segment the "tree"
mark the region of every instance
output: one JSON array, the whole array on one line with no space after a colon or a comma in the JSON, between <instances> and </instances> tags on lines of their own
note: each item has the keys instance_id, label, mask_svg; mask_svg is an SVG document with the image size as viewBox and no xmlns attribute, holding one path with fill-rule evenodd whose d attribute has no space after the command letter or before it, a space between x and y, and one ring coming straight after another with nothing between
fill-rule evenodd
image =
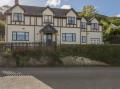
<instances>
[{"instance_id":1,"label":"tree","mask_svg":"<svg viewBox=\"0 0 120 89\"><path fill-rule=\"evenodd\" d=\"M120 18L118 17L110 17L109 20L110 18L110 22L118 26L120 26Z\"/></svg>"},{"instance_id":2,"label":"tree","mask_svg":"<svg viewBox=\"0 0 120 89\"><path fill-rule=\"evenodd\" d=\"M113 28L109 28L109 31L106 35L106 41L110 41L108 42L116 44L120 43L120 26Z\"/></svg>"},{"instance_id":3,"label":"tree","mask_svg":"<svg viewBox=\"0 0 120 89\"><path fill-rule=\"evenodd\" d=\"M5 28L5 22L1 20L0 21L0 30L4 30Z\"/></svg>"},{"instance_id":4,"label":"tree","mask_svg":"<svg viewBox=\"0 0 120 89\"><path fill-rule=\"evenodd\" d=\"M1 21L0 19L0 41L4 41L5 31L5 25L4 21Z\"/></svg>"},{"instance_id":5,"label":"tree","mask_svg":"<svg viewBox=\"0 0 120 89\"><path fill-rule=\"evenodd\" d=\"M95 16L96 12L96 8L95 7L91 5L86 5L88 6L84 6L81 13L79 13L80 16L89 17Z\"/></svg>"}]
</instances>

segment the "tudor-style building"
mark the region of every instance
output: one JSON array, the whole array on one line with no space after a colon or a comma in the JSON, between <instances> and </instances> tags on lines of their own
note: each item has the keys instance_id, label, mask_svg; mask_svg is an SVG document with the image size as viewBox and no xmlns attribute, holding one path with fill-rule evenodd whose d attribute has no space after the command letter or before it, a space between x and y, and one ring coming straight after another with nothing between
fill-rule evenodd
<instances>
[{"instance_id":1,"label":"tudor-style building","mask_svg":"<svg viewBox=\"0 0 120 89\"><path fill-rule=\"evenodd\" d=\"M77 12L73 9L64 9L45 7L27 6L19 4L18 0L15 0L15 5L7 11L6 12L6 22L5 37L5 41L8 42L33 42L50 43L55 42L59 45L60 44L101 44L103 43L102 34L102 27L99 22L96 18L87 19L83 17L78 17Z\"/></svg>"}]
</instances>

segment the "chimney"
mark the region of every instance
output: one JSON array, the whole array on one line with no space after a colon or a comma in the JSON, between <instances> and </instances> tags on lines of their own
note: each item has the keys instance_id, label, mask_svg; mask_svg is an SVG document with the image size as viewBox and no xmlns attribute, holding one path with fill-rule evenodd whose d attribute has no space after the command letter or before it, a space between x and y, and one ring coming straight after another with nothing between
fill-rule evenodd
<instances>
[{"instance_id":1,"label":"chimney","mask_svg":"<svg viewBox=\"0 0 120 89\"><path fill-rule=\"evenodd\" d=\"M15 5L19 5L19 0L15 0Z\"/></svg>"}]
</instances>

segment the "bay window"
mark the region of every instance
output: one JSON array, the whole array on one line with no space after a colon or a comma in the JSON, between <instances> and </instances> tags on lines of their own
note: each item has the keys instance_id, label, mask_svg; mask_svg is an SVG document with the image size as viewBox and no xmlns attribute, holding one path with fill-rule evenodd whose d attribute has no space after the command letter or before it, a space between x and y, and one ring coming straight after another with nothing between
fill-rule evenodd
<instances>
[{"instance_id":1,"label":"bay window","mask_svg":"<svg viewBox=\"0 0 120 89\"><path fill-rule=\"evenodd\" d=\"M75 42L76 40L76 34L74 33L63 33L62 36L62 41L67 42Z\"/></svg>"},{"instance_id":2,"label":"bay window","mask_svg":"<svg viewBox=\"0 0 120 89\"><path fill-rule=\"evenodd\" d=\"M15 41L29 41L29 32L12 32L12 40Z\"/></svg>"}]
</instances>

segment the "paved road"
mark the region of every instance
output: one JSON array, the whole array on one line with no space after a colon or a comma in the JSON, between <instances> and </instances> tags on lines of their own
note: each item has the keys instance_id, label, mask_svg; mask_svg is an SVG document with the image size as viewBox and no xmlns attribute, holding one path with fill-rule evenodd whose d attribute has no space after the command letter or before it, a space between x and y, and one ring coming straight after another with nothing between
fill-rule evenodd
<instances>
[{"instance_id":1,"label":"paved road","mask_svg":"<svg viewBox=\"0 0 120 89\"><path fill-rule=\"evenodd\" d=\"M97 67L96 68L90 67L81 67L79 68L26 68L22 69L18 68L12 68L14 69L6 68L7 69L0 68L0 74L1 76L8 75L32 75L36 77L36 78L50 86L55 89L120 89L120 68L107 68L101 67L103 68Z\"/></svg>"}]
</instances>

